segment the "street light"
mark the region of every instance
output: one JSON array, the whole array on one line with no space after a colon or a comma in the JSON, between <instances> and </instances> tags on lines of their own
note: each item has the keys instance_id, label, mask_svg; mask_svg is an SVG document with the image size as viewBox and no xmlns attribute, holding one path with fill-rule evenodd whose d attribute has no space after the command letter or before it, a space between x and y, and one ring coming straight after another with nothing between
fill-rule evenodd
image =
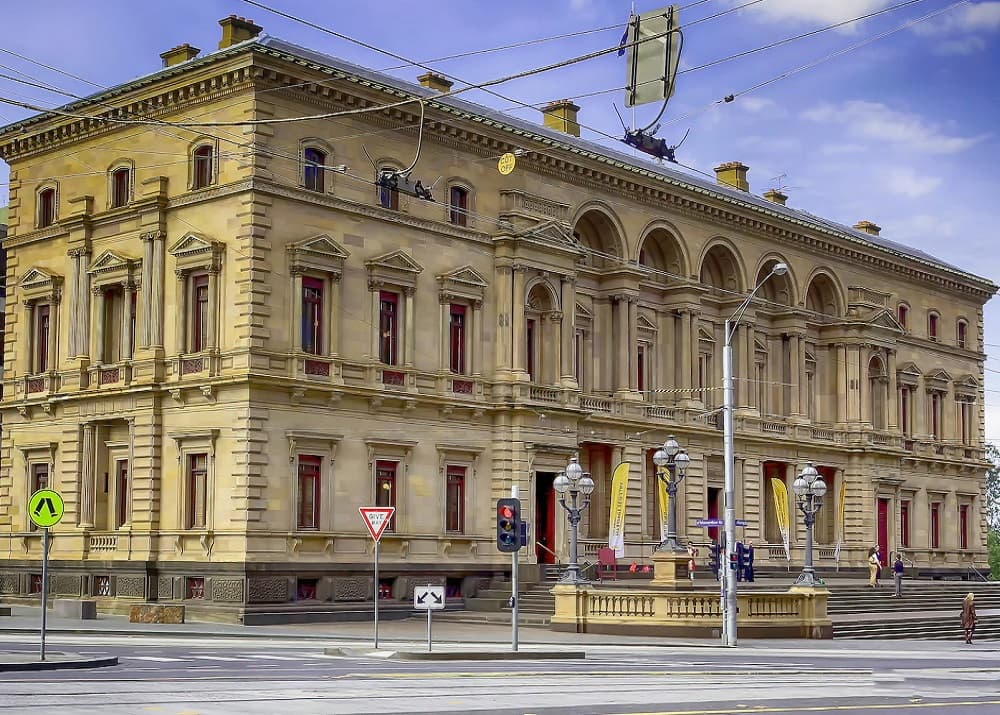
<instances>
[{"instance_id":1,"label":"street light","mask_svg":"<svg viewBox=\"0 0 1000 715\"><path fill-rule=\"evenodd\" d=\"M795 494L798 508L803 513L806 530L805 564L802 571L795 582L796 586L814 587L823 585L823 581L816 577L813 565L813 529L815 522L815 516L822 506L823 498L827 490L827 486L819 473L810 461L794 482L792 487Z\"/></svg>"},{"instance_id":2,"label":"street light","mask_svg":"<svg viewBox=\"0 0 1000 715\"><path fill-rule=\"evenodd\" d=\"M566 510L570 527L570 561L565 572L560 579L561 583L575 585L587 582L581 577L578 559L578 528L583 510L587 508L595 485L589 473L584 473L575 455L567 465L564 473L560 473L553 482L554 489L560 494L559 504ZM569 498L569 504L567 504L567 493Z\"/></svg>"},{"instance_id":3,"label":"street light","mask_svg":"<svg viewBox=\"0 0 1000 715\"><path fill-rule=\"evenodd\" d=\"M676 509L676 496L680 482L685 478L690 459L685 450L680 447L672 434L661 447L655 452L652 458L657 468L657 476L664 484L669 495L668 510L668 526L666 539L661 542L657 550L662 551L683 552L684 548L677 542Z\"/></svg>"},{"instance_id":4,"label":"street light","mask_svg":"<svg viewBox=\"0 0 1000 715\"><path fill-rule=\"evenodd\" d=\"M776 262L769 272L742 302L733 314L725 323L723 354L724 436L724 501L726 564L732 561L735 550L735 467L733 414L734 400L733 389L732 338L746 310L759 289L774 275L782 276L788 272L788 265L782 262ZM725 568L726 592L724 613L723 636L724 644L728 646L737 646L737 574L731 569Z\"/></svg>"}]
</instances>

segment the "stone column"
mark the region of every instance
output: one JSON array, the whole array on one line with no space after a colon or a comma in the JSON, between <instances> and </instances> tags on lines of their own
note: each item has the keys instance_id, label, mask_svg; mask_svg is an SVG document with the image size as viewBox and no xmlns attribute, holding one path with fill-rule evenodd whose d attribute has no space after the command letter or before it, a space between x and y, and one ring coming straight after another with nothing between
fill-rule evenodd
<instances>
[{"instance_id":1,"label":"stone column","mask_svg":"<svg viewBox=\"0 0 1000 715\"><path fill-rule=\"evenodd\" d=\"M177 350L179 354L188 352L190 343L187 333L187 325L186 316L190 308L190 297L187 291L187 271L178 268L175 272L176 278L176 298L175 323ZM148 317L152 321L156 309L148 311ZM155 345L154 341L151 346Z\"/></svg>"},{"instance_id":2,"label":"stone column","mask_svg":"<svg viewBox=\"0 0 1000 715\"><path fill-rule=\"evenodd\" d=\"M806 344L805 335L799 337L799 356L798 360L799 370L798 374L796 378L799 395L799 399L800 413L804 418L808 418L808 406L809 402L808 391L808 380L806 374Z\"/></svg>"},{"instance_id":3,"label":"stone column","mask_svg":"<svg viewBox=\"0 0 1000 715\"><path fill-rule=\"evenodd\" d=\"M219 344L219 278L220 270L214 266L209 268L208 273L208 305L206 349L211 352L217 351Z\"/></svg>"},{"instance_id":4,"label":"stone column","mask_svg":"<svg viewBox=\"0 0 1000 715\"><path fill-rule=\"evenodd\" d=\"M511 327L512 335L513 370L515 373L526 374L526 332L527 328L525 316L526 298L525 289L527 268L523 266L515 265L513 269L512 323Z\"/></svg>"},{"instance_id":5,"label":"stone column","mask_svg":"<svg viewBox=\"0 0 1000 715\"><path fill-rule=\"evenodd\" d=\"M745 356L746 396L745 405L750 408L759 407L757 404L756 385L755 381L756 373L756 351L755 328L751 323L746 326L746 352Z\"/></svg>"},{"instance_id":6,"label":"stone column","mask_svg":"<svg viewBox=\"0 0 1000 715\"><path fill-rule=\"evenodd\" d=\"M873 427L874 423L872 416L872 393L869 372L869 364L865 357L865 347L859 346L857 350L857 360L859 380L859 423Z\"/></svg>"},{"instance_id":7,"label":"stone column","mask_svg":"<svg viewBox=\"0 0 1000 715\"><path fill-rule=\"evenodd\" d=\"M628 304L626 295L617 295L612 297L613 303L614 339L616 343L614 392L619 392L627 390L629 385L629 355Z\"/></svg>"},{"instance_id":8,"label":"stone column","mask_svg":"<svg viewBox=\"0 0 1000 715\"><path fill-rule=\"evenodd\" d=\"M23 369L24 373L29 375L34 373L35 367L35 356L37 353L37 347L35 343L37 339L37 332L34 319L35 311L35 304L33 300L26 300L22 303L24 310L24 352Z\"/></svg>"},{"instance_id":9,"label":"stone column","mask_svg":"<svg viewBox=\"0 0 1000 715\"><path fill-rule=\"evenodd\" d=\"M627 310L628 324L628 389L632 392L637 392L638 386L638 296L628 296Z\"/></svg>"},{"instance_id":10,"label":"stone column","mask_svg":"<svg viewBox=\"0 0 1000 715\"><path fill-rule=\"evenodd\" d=\"M68 357L75 357L80 353L77 335L78 331L80 292L80 249L73 249L68 252L72 263L70 286L70 300L68 334Z\"/></svg>"},{"instance_id":11,"label":"stone column","mask_svg":"<svg viewBox=\"0 0 1000 715\"><path fill-rule=\"evenodd\" d=\"M930 435L931 425L928 412L929 406L929 400L925 380L921 376L913 392L913 421L914 425L913 434L914 438L926 438Z\"/></svg>"},{"instance_id":12,"label":"stone column","mask_svg":"<svg viewBox=\"0 0 1000 715\"><path fill-rule=\"evenodd\" d=\"M439 317L440 321L439 358L439 370L446 372L450 371L450 302L448 297L443 294L439 294Z\"/></svg>"},{"instance_id":13,"label":"stone column","mask_svg":"<svg viewBox=\"0 0 1000 715\"><path fill-rule=\"evenodd\" d=\"M546 320L550 326L547 332L550 343L552 347L552 358L549 365L548 364L542 374L547 374L551 371L553 378L550 384L558 385L560 382L560 374L563 361L562 347L563 343L562 326L565 315L557 311L553 311L546 316Z\"/></svg>"},{"instance_id":14,"label":"stone column","mask_svg":"<svg viewBox=\"0 0 1000 715\"><path fill-rule=\"evenodd\" d=\"M800 397L799 383L803 369L800 359L801 355L800 348L801 337L797 334L789 334L789 352L790 368L789 373L792 384L789 388L790 398L790 411L792 416L799 416L802 414Z\"/></svg>"},{"instance_id":15,"label":"stone column","mask_svg":"<svg viewBox=\"0 0 1000 715\"><path fill-rule=\"evenodd\" d=\"M75 307L75 316L77 327L77 339L76 343L77 355L85 355L89 346L90 333L89 329L90 317L90 289L89 262L90 254L89 250L82 249L79 256L78 291L78 301ZM74 310L72 305L70 311Z\"/></svg>"},{"instance_id":16,"label":"stone column","mask_svg":"<svg viewBox=\"0 0 1000 715\"><path fill-rule=\"evenodd\" d=\"M918 549L926 550L930 548L931 540L930 506L928 494L925 488L920 488L914 495L910 517L911 527L911 545Z\"/></svg>"},{"instance_id":17,"label":"stone column","mask_svg":"<svg viewBox=\"0 0 1000 715\"><path fill-rule=\"evenodd\" d=\"M371 326L370 359L373 361L379 361L380 329L380 291L382 286L382 282L370 280L368 285L371 296Z\"/></svg>"},{"instance_id":18,"label":"stone column","mask_svg":"<svg viewBox=\"0 0 1000 715\"><path fill-rule=\"evenodd\" d=\"M330 288L329 293L329 309L327 317L328 352L330 356L335 357L339 355L340 337L340 326L342 322L340 314L341 302L341 273L331 274L329 281Z\"/></svg>"},{"instance_id":19,"label":"stone column","mask_svg":"<svg viewBox=\"0 0 1000 715\"><path fill-rule=\"evenodd\" d=\"M576 312L576 292L575 279L571 277L564 277L561 286L562 319L561 332L561 348L560 381L562 385L572 388L577 388L574 366L574 345L576 330L575 316Z\"/></svg>"},{"instance_id":20,"label":"stone column","mask_svg":"<svg viewBox=\"0 0 1000 715\"><path fill-rule=\"evenodd\" d=\"M123 297L122 324L121 337L120 354L122 362L133 358L133 339L131 313L132 298L135 292L136 285L128 281L124 282Z\"/></svg>"},{"instance_id":21,"label":"stone column","mask_svg":"<svg viewBox=\"0 0 1000 715\"><path fill-rule=\"evenodd\" d=\"M497 312L495 350L495 363L498 371L509 371L513 368L512 349L513 341L512 328L513 301L512 294L514 289L513 285L512 268L508 265L499 265L496 269L496 282L495 303Z\"/></svg>"},{"instance_id":22,"label":"stone column","mask_svg":"<svg viewBox=\"0 0 1000 715\"><path fill-rule=\"evenodd\" d=\"M798 475L797 465L794 463L786 463L786 471L784 477L784 482L788 498L787 505L787 509L789 516L789 532L790 548L804 538L804 526L799 517L799 513L796 504L794 492L792 486ZM799 533L801 527L802 533Z\"/></svg>"},{"instance_id":23,"label":"stone column","mask_svg":"<svg viewBox=\"0 0 1000 715\"><path fill-rule=\"evenodd\" d=\"M473 340L470 340L469 353L471 375L478 377L482 374L482 365L484 352L483 331L484 318L483 315L483 300L474 300L472 303L472 330Z\"/></svg>"},{"instance_id":24,"label":"stone column","mask_svg":"<svg viewBox=\"0 0 1000 715\"><path fill-rule=\"evenodd\" d=\"M143 315L141 323L139 344L141 348L146 349L150 347L152 342L151 336L153 307L152 294L153 248L152 233L145 233L140 236L142 241L143 255L141 270L141 279L140 300ZM178 306L181 301L177 300Z\"/></svg>"},{"instance_id":25,"label":"stone column","mask_svg":"<svg viewBox=\"0 0 1000 715\"><path fill-rule=\"evenodd\" d=\"M690 389L685 396L686 399L698 401L704 403L708 403L708 395L704 392L694 392L690 390L695 384L695 373L698 369L699 355L699 343L700 339L699 324L700 319L698 313L692 310L685 316L689 324L687 330L687 340L683 347L687 356L687 387ZM712 375L706 375L707 387L715 384ZM721 351L718 359L721 361Z\"/></svg>"},{"instance_id":26,"label":"stone column","mask_svg":"<svg viewBox=\"0 0 1000 715\"><path fill-rule=\"evenodd\" d=\"M104 363L104 341L105 295L103 287L95 287L91 290L94 296L94 323L93 340L91 348L91 360L98 365Z\"/></svg>"},{"instance_id":27,"label":"stone column","mask_svg":"<svg viewBox=\"0 0 1000 715\"><path fill-rule=\"evenodd\" d=\"M151 324L150 333L150 346L163 348L164 344L163 327L164 305L165 248L164 244L165 236L162 232L155 232L153 243L153 269L151 273L151 303L147 310Z\"/></svg>"},{"instance_id":28,"label":"stone column","mask_svg":"<svg viewBox=\"0 0 1000 715\"><path fill-rule=\"evenodd\" d=\"M293 352L297 353L301 352L303 348L302 341L302 324L303 316L302 312L303 296L303 277L301 271L293 269L292 274L291 317L291 342Z\"/></svg>"},{"instance_id":29,"label":"stone column","mask_svg":"<svg viewBox=\"0 0 1000 715\"><path fill-rule=\"evenodd\" d=\"M691 347L692 341L697 345L697 336L692 336L692 328L693 324L690 312L681 310L680 317L681 329L680 372L677 383L682 391L682 400L702 399L705 397L699 394L696 398L691 391L693 371L692 366L692 358L693 352Z\"/></svg>"},{"instance_id":30,"label":"stone column","mask_svg":"<svg viewBox=\"0 0 1000 715\"><path fill-rule=\"evenodd\" d=\"M952 551L957 550L960 544L959 537L960 524L957 497L954 491L945 492L945 498L942 507L943 513L939 515L940 542L942 548Z\"/></svg>"},{"instance_id":31,"label":"stone column","mask_svg":"<svg viewBox=\"0 0 1000 715\"><path fill-rule=\"evenodd\" d=\"M90 529L94 527L96 460L96 425L92 423L85 423L82 427L83 432L80 471L80 500L79 523L80 528Z\"/></svg>"},{"instance_id":32,"label":"stone column","mask_svg":"<svg viewBox=\"0 0 1000 715\"><path fill-rule=\"evenodd\" d=\"M846 423L848 419L847 403L848 399L847 362L847 346L843 344L837 344L835 347L836 361L836 383L837 405L837 419L838 423Z\"/></svg>"},{"instance_id":33,"label":"stone column","mask_svg":"<svg viewBox=\"0 0 1000 715\"><path fill-rule=\"evenodd\" d=\"M415 339L416 335L415 312L415 300L416 288L408 286L403 288L403 293L405 297L405 322L404 326L405 334L405 342L404 365L407 367L413 367L415 356Z\"/></svg>"},{"instance_id":34,"label":"stone column","mask_svg":"<svg viewBox=\"0 0 1000 715\"><path fill-rule=\"evenodd\" d=\"M900 426L899 411L899 393L897 381L897 355L895 350L889 350L887 363L888 379L887 397L888 421L888 429L891 431L898 431Z\"/></svg>"}]
</instances>

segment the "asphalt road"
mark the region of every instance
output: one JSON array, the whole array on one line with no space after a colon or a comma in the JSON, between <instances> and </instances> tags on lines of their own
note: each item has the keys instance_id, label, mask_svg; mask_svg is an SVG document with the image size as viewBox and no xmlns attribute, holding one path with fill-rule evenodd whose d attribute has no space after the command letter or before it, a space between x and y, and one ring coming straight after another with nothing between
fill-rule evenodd
<instances>
[{"instance_id":1,"label":"asphalt road","mask_svg":"<svg viewBox=\"0 0 1000 715\"><path fill-rule=\"evenodd\" d=\"M291 638L273 639L87 635L50 637L48 648L95 656L118 655L120 666L93 670L0 674L0 714L201 715L323 715L363 713L499 713L503 715L608 715L617 714L724 715L730 713L829 713L963 715L1000 713L1000 651L989 645L963 649L951 644L901 642L895 649L845 642L775 646L754 644L737 649L636 646L586 646L587 658L581 661L401 662L378 658L334 658L323 654L324 643ZM0 652L34 652L38 646L30 636L0 635ZM474 644L451 646L437 644L437 649L478 648ZM424 644L409 642L405 649L418 651ZM334 645L370 646L364 641ZM495 644L479 648L501 650Z\"/></svg>"}]
</instances>

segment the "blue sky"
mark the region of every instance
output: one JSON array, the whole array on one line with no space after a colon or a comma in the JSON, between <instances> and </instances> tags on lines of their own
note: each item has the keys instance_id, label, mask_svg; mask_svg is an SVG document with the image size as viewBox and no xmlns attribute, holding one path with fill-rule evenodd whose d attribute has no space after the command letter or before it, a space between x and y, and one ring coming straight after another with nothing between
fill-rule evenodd
<instances>
[{"instance_id":1,"label":"blue sky","mask_svg":"<svg viewBox=\"0 0 1000 715\"><path fill-rule=\"evenodd\" d=\"M968 1L937 16L727 103L707 109L714 101L953 4L953 0L924 0L884 15L714 67L682 74L665 116L661 135L676 143L689 127L692 133L677 155L682 163L708 173L720 162L739 159L750 166L751 191L759 194L780 180L793 205L850 225L863 218L878 223L885 236L1000 282L1000 251L993 245L994 228L1000 224L1000 103L996 90L1000 58L1000 0ZM166 5L125 0L99 0L82 13L78 2L38 0L5 6L1 47L107 86L159 69L159 53L184 41L211 52L220 38L216 20L233 13L253 18L270 34L380 70L400 62L235 0L174 0ZM436 0L373 3L270 0L273 6L410 58L420 60L625 22L631 4L624 0L507 0L503 3ZM689 68L796 34L898 4L899 0L764 0L750 7L688 29L681 68ZM620 28L563 40L431 64L466 81L482 81L616 44ZM497 88L500 93L530 104L623 86L625 62L612 55L566 69L513 82ZM614 136L622 133L611 102L622 104L620 92L578 100L581 123ZM14 74L9 67L81 95L94 88L0 52L0 73ZM987 403L987 439L1000 440L1000 360L987 360ZM61 102L55 95L0 79L0 96L52 106ZM682 24L723 11L747 0L705 0L681 13ZM1000 297L986 306L986 351L1000 353ZM513 105L477 91L464 97L502 109ZM0 122L14 121L28 113L0 103ZM408 67L391 72L410 80L423 70ZM637 122L653 117L655 105L637 109ZM637 11L654 10L661 2L636 0ZM612 141L584 128L584 136L606 144ZM520 109L513 114L537 120L534 110ZM0 182L6 182L6 169L0 162Z\"/></svg>"}]
</instances>

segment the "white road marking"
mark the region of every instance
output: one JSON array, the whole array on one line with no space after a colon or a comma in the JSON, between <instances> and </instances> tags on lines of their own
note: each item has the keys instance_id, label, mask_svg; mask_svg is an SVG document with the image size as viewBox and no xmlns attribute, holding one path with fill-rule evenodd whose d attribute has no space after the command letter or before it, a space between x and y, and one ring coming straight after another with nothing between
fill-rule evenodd
<instances>
[{"instance_id":1,"label":"white road marking","mask_svg":"<svg viewBox=\"0 0 1000 715\"><path fill-rule=\"evenodd\" d=\"M241 662L243 659L235 657L218 656L206 655L195 655L190 657L194 659L203 660L227 662Z\"/></svg>"},{"instance_id":2,"label":"white road marking","mask_svg":"<svg viewBox=\"0 0 1000 715\"><path fill-rule=\"evenodd\" d=\"M166 657L148 656L126 656L125 660L140 660L158 662L184 662L183 658Z\"/></svg>"}]
</instances>

